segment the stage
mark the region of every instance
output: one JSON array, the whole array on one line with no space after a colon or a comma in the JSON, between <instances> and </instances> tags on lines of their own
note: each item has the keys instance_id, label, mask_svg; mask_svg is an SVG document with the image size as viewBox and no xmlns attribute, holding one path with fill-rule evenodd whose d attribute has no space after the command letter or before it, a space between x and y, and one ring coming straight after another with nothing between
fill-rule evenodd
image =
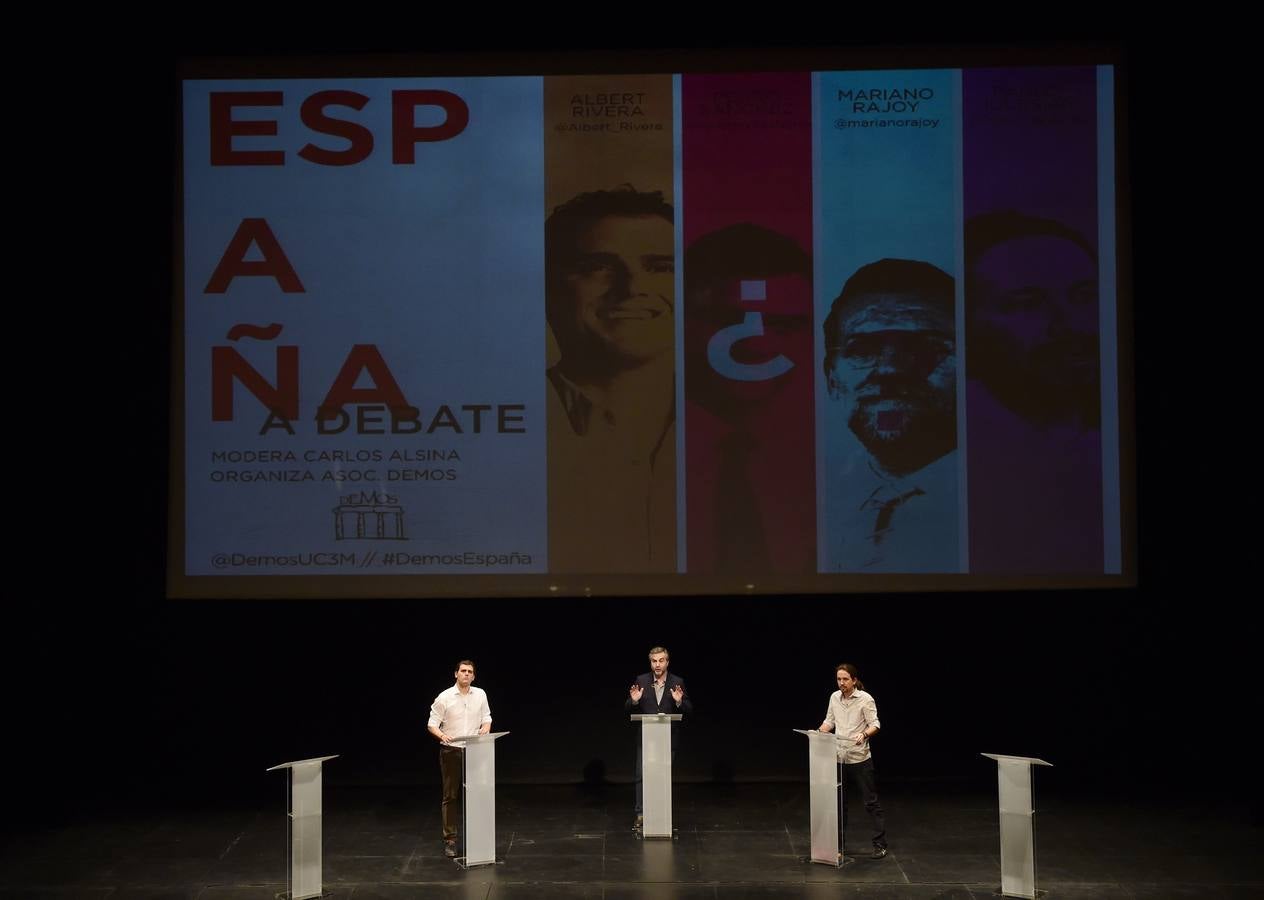
<instances>
[{"instance_id":1,"label":"stage","mask_svg":"<svg viewBox=\"0 0 1264 900\"><path fill-rule=\"evenodd\" d=\"M632 829L632 788L630 784L501 785L497 802L498 865L466 871L444 857L440 836L438 785L383 787L325 785L324 896L343 898L680 898L978 898L995 896L1001 881L995 783L980 781L880 781L891 853L883 860L871 860L867 816L853 806L847 836L848 864L838 869L808 862L808 789L803 783L692 783L675 785L675 841L639 841ZM0 897L131 898L274 898L285 890L287 844L284 781L278 777L269 796L222 798L179 810L175 798L143 800L130 809L58 814L28 829L10 821L0 858ZM1037 772L1035 826L1037 882L1043 898L1259 897L1264 894L1264 848L1247 804L1229 796L1212 805L1189 798L1076 796L1042 791Z\"/></svg>"}]
</instances>

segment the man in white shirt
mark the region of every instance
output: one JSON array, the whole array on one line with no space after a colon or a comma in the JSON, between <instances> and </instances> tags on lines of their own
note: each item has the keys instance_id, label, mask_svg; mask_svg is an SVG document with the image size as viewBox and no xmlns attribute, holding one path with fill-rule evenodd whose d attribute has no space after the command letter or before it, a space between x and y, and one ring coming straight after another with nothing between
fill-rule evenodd
<instances>
[{"instance_id":1,"label":"man in white shirt","mask_svg":"<svg viewBox=\"0 0 1264 900\"><path fill-rule=\"evenodd\" d=\"M864 690L855 665L841 662L836 668L836 678L839 689L831 695L826 717L819 730L825 733L835 732L838 736L837 751L840 783L845 787L839 798L840 805L839 818L840 841L846 825L846 795L851 788L857 790L874 825L872 858L881 859L887 855L884 815L877 793L869 740L880 728L874 698Z\"/></svg>"},{"instance_id":2,"label":"man in white shirt","mask_svg":"<svg viewBox=\"0 0 1264 900\"><path fill-rule=\"evenodd\" d=\"M457 825L460 813L459 801L462 778L462 750L449 744L457 738L490 732L492 719L486 694L482 689L471 686L475 676L475 664L469 660L461 660L456 667L454 686L440 693L431 704L427 730L441 743L440 760L442 779L442 815L444 850L446 856L452 858L456 856Z\"/></svg>"}]
</instances>

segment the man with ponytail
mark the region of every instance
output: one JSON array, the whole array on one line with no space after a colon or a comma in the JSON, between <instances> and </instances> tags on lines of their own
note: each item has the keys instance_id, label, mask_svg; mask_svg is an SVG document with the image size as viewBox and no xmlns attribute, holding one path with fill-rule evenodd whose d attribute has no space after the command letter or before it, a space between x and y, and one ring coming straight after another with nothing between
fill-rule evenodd
<instances>
[{"instance_id":1,"label":"man with ponytail","mask_svg":"<svg viewBox=\"0 0 1264 900\"><path fill-rule=\"evenodd\" d=\"M887 855L884 815L876 790L876 783L869 741L880 729L874 698L864 690L855 665L841 662L836 668L836 679L839 689L831 695L826 717L819 729L822 733L837 733L837 753L840 783L845 787L839 798L840 807L839 816L840 842L846 824L847 794L854 789L859 795L873 823L873 859L881 859Z\"/></svg>"}]
</instances>

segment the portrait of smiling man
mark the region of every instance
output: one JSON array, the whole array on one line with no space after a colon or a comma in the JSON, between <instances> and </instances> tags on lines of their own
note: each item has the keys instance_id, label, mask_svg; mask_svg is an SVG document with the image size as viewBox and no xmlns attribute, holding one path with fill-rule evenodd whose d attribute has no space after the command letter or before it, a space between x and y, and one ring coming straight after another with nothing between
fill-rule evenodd
<instances>
[{"instance_id":1,"label":"portrait of smiling man","mask_svg":"<svg viewBox=\"0 0 1264 900\"><path fill-rule=\"evenodd\" d=\"M546 307L548 323L559 352L559 361L549 369L549 569L555 572L671 572L676 570L675 429L675 230L672 208L660 192L642 192L626 185L615 189L582 193L554 210L545 225Z\"/></svg>"}]
</instances>

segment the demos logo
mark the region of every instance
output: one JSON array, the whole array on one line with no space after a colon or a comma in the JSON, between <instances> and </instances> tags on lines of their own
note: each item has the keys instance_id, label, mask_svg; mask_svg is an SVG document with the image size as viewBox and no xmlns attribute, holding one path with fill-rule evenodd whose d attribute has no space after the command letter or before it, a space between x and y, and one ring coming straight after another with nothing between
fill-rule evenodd
<instances>
[{"instance_id":1,"label":"demos logo","mask_svg":"<svg viewBox=\"0 0 1264 900\"><path fill-rule=\"evenodd\" d=\"M354 493L341 497L339 505L333 508L335 538L339 541L350 540L407 540L404 530L404 508L399 504L397 496L375 492Z\"/></svg>"}]
</instances>

